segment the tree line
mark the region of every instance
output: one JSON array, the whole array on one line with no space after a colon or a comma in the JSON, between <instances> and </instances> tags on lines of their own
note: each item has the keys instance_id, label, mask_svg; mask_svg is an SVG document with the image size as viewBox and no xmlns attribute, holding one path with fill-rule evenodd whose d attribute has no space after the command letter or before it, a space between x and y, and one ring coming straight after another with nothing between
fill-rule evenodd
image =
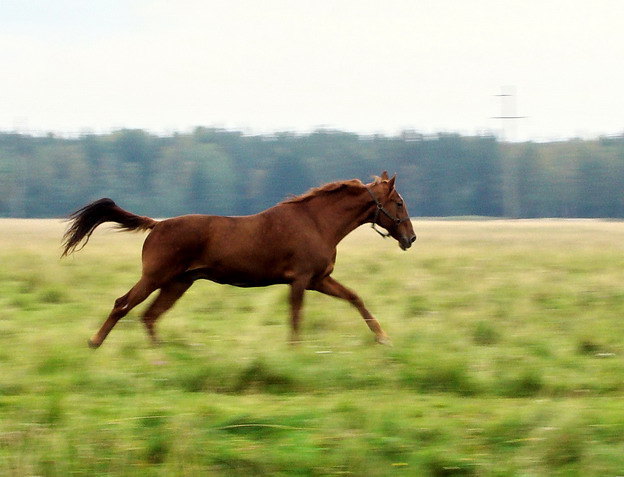
<instances>
[{"instance_id":1,"label":"tree line","mask_svg":"<svg viewBox=\"0 0 624 477\"><path fill-rule=\"evenodd\" d=\"M49 135L42 137L12 133L0 133L0 217L62 217L90 201L102 197L110 197L123 207L143 215L162 217L191 213L235 215L255 213L291 195L303 193L311 187L339 179L359 178L366 181L383 170L398 174L398 186L413 216L565 217L624 218L624 136L546 143L505 143L492 136L462 136L455 134L420 135L409 130L397 136L361 136L343 131L319 130L308 134L278 133L271 135L247 135L239 131L199 127L191 133L156 136L143 130L125 129L108 134L66 138Z\"/></svg>"}]
</instances>

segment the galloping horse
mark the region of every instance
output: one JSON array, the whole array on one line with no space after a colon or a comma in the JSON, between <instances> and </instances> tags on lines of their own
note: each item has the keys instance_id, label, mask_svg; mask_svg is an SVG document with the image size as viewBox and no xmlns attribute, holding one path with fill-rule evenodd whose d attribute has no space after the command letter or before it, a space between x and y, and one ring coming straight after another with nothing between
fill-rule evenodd
<instances>
[{"instance_id":1,"label":"galloping horse","mask_svg":"<svg viewBox=\"0 0 624 477\"><path fill-rule=\"evenodd\" d=\"M348 233L367 222L382 236L392 236L403 250L407 250L416 239L404 201L395 188L396 175L389 179L385 171L368 185L356 179L330 183L284 201L256 215L233 217L198 215L186 215L159 221L123 210L110 199L104 198L89 204L69 216L70 225L65 234L63 256L70 254L83 242L83 247L97 226L106 222L116 222L122 230L151 230L142 247L142 277L126 294L116 300L112 310L100 329L88 342L92 348L98 348L118 321L156 290L161 291L143 314L142 320L153 343L158 343L154 322L174 304L196 280L203 279L243 287L251 287L284 284L290 285L291 326L291 342L298 342L304 290L313 290L349 301L357 308L379 343L389 344L388 337L357 295L331 277L336 257L336 246ZM381 232L376 226L384 227L388 233Z\"/></svg>"}]
</instances>

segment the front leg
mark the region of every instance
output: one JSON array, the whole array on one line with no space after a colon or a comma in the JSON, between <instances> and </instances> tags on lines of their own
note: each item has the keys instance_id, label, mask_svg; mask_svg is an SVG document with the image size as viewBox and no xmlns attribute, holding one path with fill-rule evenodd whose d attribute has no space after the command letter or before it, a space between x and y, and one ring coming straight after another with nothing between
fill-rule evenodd
<instances>
[{"instance_id":1,"label":"front leg","mask_svg":"<svg viewBox=\"0 0 624 477\"><path fill-rule=\"evenodd\" d=\"M381 327L379 323L367 309L359 296L354 292L341 284L330 276L328 276L313 284L312 289L328 295L343 299L348 301L357 308L361 315L372 332L375 333L376 341L381 344L390 345L391 343L388 337Z\"/></svg>"},{"instance_id":2,"label":"front leg","mask_svg":"<svg viewBox=\"0 0 624 477\"><path fill-rule=\"evenodd\" d=\"M291 331L290 344L298 344L300 337L300 332L301 310L302 309L304 293L308 283L308 279L304 280L297 280L290 284L290 294L289 298L291 310Z\"/></svg>"}]
</instances>

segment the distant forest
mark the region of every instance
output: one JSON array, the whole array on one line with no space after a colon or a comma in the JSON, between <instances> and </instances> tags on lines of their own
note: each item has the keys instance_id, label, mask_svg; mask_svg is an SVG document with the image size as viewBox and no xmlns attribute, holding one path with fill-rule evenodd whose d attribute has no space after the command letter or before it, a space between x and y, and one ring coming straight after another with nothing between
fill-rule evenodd
<instances>
[{"instance_id":1,"label":"distant forest","mask_svg":"<svg viewBox=\"0 0 624 477\"><path fill-rule=\"evenodd\" d=\"M280 133L273 135L246 135L241 132L199 127L191 133L158 137L142 130L126 129L103 135L87 135L78 138L42 137L11 133L0 133L0 217L63 217L90 201L102 197L111 197L121 206L141 215L164 217L192 213L235 215L255 213L289 196L333 180L359 178L365 182L383 170L398 174L397 185L408 204L411 216L574 217L624 218L624 136L548 143L507 143L490 136L463 136L452 134L425 136L408 131L399 136L361 136L341 131L321 130L308 134Z\"/></svg>"}]
</instances>

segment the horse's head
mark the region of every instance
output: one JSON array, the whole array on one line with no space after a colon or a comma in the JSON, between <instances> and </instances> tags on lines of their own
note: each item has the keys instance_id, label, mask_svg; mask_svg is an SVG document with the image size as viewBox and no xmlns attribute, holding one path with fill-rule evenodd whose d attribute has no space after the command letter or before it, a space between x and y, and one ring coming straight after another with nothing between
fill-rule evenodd
<instances>
[{"instance_id":1,"label":"horse's head","mask_svg":"<svg viewBox=\"0 0 624 477\"><path fill-rule=\"evenodd\" d=\"M416 238L405 202L395 187L396 174L390 179L385 170L380 177L376 177L373 183L367 185L367 188L375 204L375 209L374 214L371 219L373 228L381 235L385 237L390 236L397 240L401 249L406 250L411 247ZM378 225L389 231L387 234L382 232L375 227Z\"/></svg>"}]
</instances>

